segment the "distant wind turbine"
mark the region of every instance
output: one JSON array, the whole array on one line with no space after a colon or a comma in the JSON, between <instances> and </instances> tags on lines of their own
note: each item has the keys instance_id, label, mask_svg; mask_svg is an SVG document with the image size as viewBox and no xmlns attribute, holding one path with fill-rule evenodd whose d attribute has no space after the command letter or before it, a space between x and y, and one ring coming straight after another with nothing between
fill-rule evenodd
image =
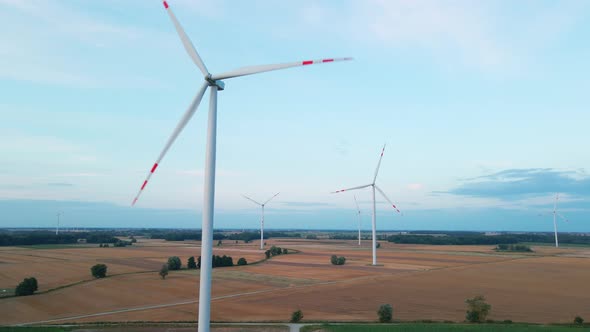
<instances>
[{"instance_id":1,"label":"distant wind turbine","mask_svg":"<svg viewBox=\"0 0 590 332\"><path fill-rule=\"evenodd\" d=\"M364 185L336 191L331 193L340 193L345 191L361 189L368 187L372 187L373 208L372 221L372 265L377 265L376 252L376 205L375 190L379 191L379 192L392 206L398 213L401 213L399 209L396 206L385 194L376 184L376 180L385 148L385 144L382 150L372 183Z\"/></svg>"},{"instance_id":2,"label":"distant wind turbine","mask_svg":"<svg viewBox=\"0 0 590 332\"><path fill-rule=\"evenodd\" d=\"M200 56L166 1L162 2L181 40L185 50L191 59L199 69L202 75L203 82L154 164L150 169L147 176L133 201L132 206L136 203L141 193L146 186L149 180L175 140L195 113L207 89L210 88L209 110L205 164L203 205L201 253L202 259L200 272L198 326L198 332L206 332L210 330L211 279L212 267L214 210L216 150L217 126L217 92L225 89L225 84L222 80L243 76L296 67L350 60L353 58L331 58L312 60L307 60L287 63L244 67L219 74L211 74L208 70ZM215 35L216 27L210 26L206 33L211 36ZM265 85L273 84L266 81Z\"/></svg>"},{"instance_id":3,"label":"distant wind turbine","mask_svg":"<svg viewBox=\"0 0 590 332\"><path fill-rule=\"evenodd\" d=\"M65 213L62 211L60 211L56 214L57 218L56 235L59 235L60 220L60 216Z\"/></svg>"},{"instance_id":4,"label":"distant wind turbine","mask_svg":"<svg viewBox=\"0 0 590 332\"><path fill-rule=\"evenodd\" d=\"M555 243L555 247L559 247L558 239L557 218L558 217L565 221L566 222L568 222L568 219L567 219L557 211L558 201L559 198L559 194L556 194L555 198L554 207L553 211L546 214L552 214L553 216L554 230Z\"/></svg>"},{"instance_id":5,"label":"distant wind turbine","mask_svg":"<svg viewBox=\"0 0 590 332\"><path fill-rule=\"evenodd\" d=\"M354 199L357 210L358 222L358 245L361 246L361 212L358 203L356 199L356 195L353 195Z\"/></svg>"},{"instance_id":6,"label":"distant wind turbine","mask_svg":"<svg viewBox=\"0 0 590 332\"><path fill-rule=\"evenodd\" d=\"M260 203L244 195L241 195L245 198L260 206L261 206L261 220L260 229L261 237L260 250L264 250L264 240L263 236L264 230L264 206L280 193L277 193L276 192L276 194L263 203Z\"/></svg>"}]
</instances>

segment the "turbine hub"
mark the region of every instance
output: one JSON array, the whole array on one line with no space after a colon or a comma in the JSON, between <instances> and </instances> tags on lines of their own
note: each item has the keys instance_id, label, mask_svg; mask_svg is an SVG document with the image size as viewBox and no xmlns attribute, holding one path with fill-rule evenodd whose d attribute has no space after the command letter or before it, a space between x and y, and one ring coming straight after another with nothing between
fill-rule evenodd
<instances>
[{"instance_id":1,"label":"turbine hub","mask_svg":"<svg viewBox=\"0 0 590 332\"><path fill-rule=\"evenodd\" d=\"M215 86L217 87L219 91L223 91L225 87L225 83L223 81L219 80L213 80L211 74L208 74L205 78L206 81L208 82L209 86Z\"/></svg>"}]
</instances>

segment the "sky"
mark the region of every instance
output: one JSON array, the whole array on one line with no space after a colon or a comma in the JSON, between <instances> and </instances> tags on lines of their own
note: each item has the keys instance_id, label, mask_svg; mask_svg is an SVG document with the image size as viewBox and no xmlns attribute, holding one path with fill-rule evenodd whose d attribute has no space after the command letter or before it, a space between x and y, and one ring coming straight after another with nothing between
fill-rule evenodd
<instances>
[{"instance_id":1,"label":"sky","mask_svg":"<svg viewBox=\"0 0 590 332\"><path fill-rule=\"evenodd\" d=\"M281 192L267 207L267 228L353 229L357 227L353 193L329 194L336 190L370 183L383 145L387 144L377 183L404 213L400 216L378 195L378 229L415 229L552 231L551 216L538 216L552 210L555 194L559 193L560 212L570 221L558 224L562 231L590 231L590 174L589 133L590 43L590 3L586 1L429 1L425 0L301 1L296 2L169 0L170 5L210 71L218 73L244 66L336 57L354 57L353 61L309 66L226 80L226 89L218 94L216 228L257 228L259 208L240 195L244 194L260 201ZM151 166L202 82L202 74L188 57L160 0L111 1L0 0L0 199L0 227L54 227L57 211L64 211L63 223L72 227L175 227L200 228L208 103L206 97L157 170L135 207L129 206ZM370 189L356 191L362 213L363 229L370 229Z\"/></svg>"}]
</instances>

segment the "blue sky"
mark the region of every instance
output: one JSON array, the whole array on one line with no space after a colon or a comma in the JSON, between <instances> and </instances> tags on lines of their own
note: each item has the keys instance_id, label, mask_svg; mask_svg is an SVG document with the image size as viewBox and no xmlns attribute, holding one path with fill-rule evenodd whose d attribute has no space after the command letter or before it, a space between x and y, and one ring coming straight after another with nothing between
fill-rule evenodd
<instances>
[{"instance_id":1,"label":"blue sky","mask_svg":"<svg viewBox=\"0 0 590 332\"><path fill-rule=\"evenodd\" d=\"M553 192L561 192L562 212L573 221L561 226L566 231L590 231L590 155L585 150L590 141L588 104L590 43L590 4L585 1L349 1L249 2L172 0L168 1L211 72L216 73L243 66L331 57L353 56L355 61L299 68L228 80L218 102L217 227L257 227L256 206L239 196L243 193L260 200L280 190L281 194L269 207L268 227L355 228L352 194L330 195L333 190L370 182L382 144L388 143L377 183L404 212L403 218L393 214L379 201L379 229L477 229L552 230L551 221L537 218L538 213L551 208ZM185 52L160 1L36 1L0 0L0 132L0 197L4 212L0 226L53 226L55 208L67 211L63 221L85 226L163 226L200 227L207 103L203 103L162 163L134 210L128 206L162 147L202 81L201 74ZM363 210L368 213L370 190L356 192Z\"/></svg>"}]
</instances>

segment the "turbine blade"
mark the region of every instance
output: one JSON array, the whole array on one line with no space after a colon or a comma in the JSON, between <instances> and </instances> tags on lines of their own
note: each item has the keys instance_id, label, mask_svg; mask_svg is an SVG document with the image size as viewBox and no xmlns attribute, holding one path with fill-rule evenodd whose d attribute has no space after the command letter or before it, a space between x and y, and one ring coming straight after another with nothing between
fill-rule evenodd
<instances>
[{"instance_id":1,"label":"turbine blade","mask_svg":"<svg viewBox=\"0 0 590 332\"><path fill-rule=\"evenodd\" d=\"M360 210L356 197L356 195L353 195L355 203L357 210L357 212L360 214L361 213Z\"/></svg>"},{"instance_id":2,"label":"turbine blade","mask_svg":"<svg viewBox=\"0 0 590 332\"><path fill-rule=\"evenodd\" d=\"M193 100L177 125L157 159L147 176L132 203L132 207L136 203L151 177L173 143L183 129L190 120L197 109L208 86L205 82L195 96Z\"/></svg>"},{"instance_id":3,"label":"turbine blade","mask_svg":"<svg viewBox=\"0 0 590 332\"><path fill-rule=\"evenodd\" d=\"M265 205L269 202L275 197L278 195L279 195L280 192L277 193L266 201L266 202L263 203L263 205Z\"/></svg>"},{"instance_id":4,"label":"turbine blade","mask_svg":"<svg viewBox=\"0 0 590 332\"><path fill-rule=\"evenodd\" d=\"M348 57L346 58L334 58L314 60L308 60L288 63L278 64L263 65L243 67L238 69L216 75L212 75L212 80L219 80L249 75L265 72L294 67L303 66L314 64L329 63L333 62L346 61L352 60L352 58Z\"/></svg>"},{"instance_id":5,"label":"turbine blade","mask_svg":"<svg viewBox=\"0 0 590 332\"><path fill-rule=\"evenodd\" d=\"M163 4L169 15L174 25L181 40L186 51L193 61L200 69L204 76L207 76L209 73L204 63L200 57L194 46L185 32L183 28L178 21L176 17L166 1L163 1Z\"/></svg>"},{"instance_id":6,"label":"turbine blade","mask_svg":"<svg viewBox=\"0 0 590 332\"><path fill-rule=\"evenodd\" d=\"M559 213L556 213L557 215L558 216L563 220L566 222L569 222L569 220Z\"/></svg>"},{"instance_id":7,"label":"turbine blade","mask_svg":"<svg viewBox=\"0 0 590 332\"><path fill-rule=\"evenodd\" d=\"M392 206L398 213L401 213L399 209L396 206L385 194L378 186L375 186L375 187L379 192Z\"/></svg>"},{"instance_id":8,"label":"turbine blade","mask_svg":"<svg viewBox=\"0 0 590 332\"><path fill-rule=\"evenodd\" d=\"M359 186L346 189L343 189L336 191L330 193L339 193L341 192L353 190L365 188L370 186L373 184L366 184L368 185Z\"/></svg>"},{"instance_id":9,"label":"turbine blade","mask_svg":"<svg viewBox=\"0 0 590 332\"><path fill-rule=\"evenodd\" d=\"M243 197L253 202L258 205L262 205L262 204L244 195L242 195Z\"/></svg>"},{"instance_id":10,"label":"turbine blade","mask_svg":"<svg viewBox=\"0 0 590 332\"><path fill-rule=\"evenodd\" d=\"M373 185L376 181L376 180L380 166L383 155L384 154L385 144L384 144L378 163L377 167L375 171L373 182Z\"/></svg>"}]
</instances>

